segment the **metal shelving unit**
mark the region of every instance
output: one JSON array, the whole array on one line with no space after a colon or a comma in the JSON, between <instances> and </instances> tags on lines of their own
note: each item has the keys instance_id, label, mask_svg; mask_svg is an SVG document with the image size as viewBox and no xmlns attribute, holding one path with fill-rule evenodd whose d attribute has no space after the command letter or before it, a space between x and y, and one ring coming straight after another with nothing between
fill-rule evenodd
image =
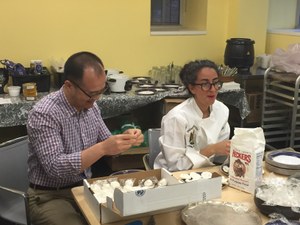
<instances>
[{"instance_id":1,"label":"metal shelving unit","mask_svg":"<svg viewBox=\"0 0 300 225\"><path fill-rule=\"evenodd\" d=\"M299 102L300 100L299 96L300 92L299 90L300 78L299 74L273 71L271 67L265 71L264 78L263 107L262 105L262 127L264 130L266 140L267 148L274 149L289 147L299 151L300 149L300 106Z\"/></svg>"}]
</instances>

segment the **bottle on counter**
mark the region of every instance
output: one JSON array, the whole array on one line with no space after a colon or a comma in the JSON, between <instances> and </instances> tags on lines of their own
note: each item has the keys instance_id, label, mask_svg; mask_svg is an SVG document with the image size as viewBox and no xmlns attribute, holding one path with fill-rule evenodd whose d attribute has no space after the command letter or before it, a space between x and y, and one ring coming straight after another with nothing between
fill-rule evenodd
<instances>
[{"instance_id":1,"label":"bottle on counter","mask_svg":"<svg viewBox=\"0 0 300 225\"><path fill-rule=\"evenodd\" d=\"M5 74L5 71L2 69L0 69L0 94L2 94L7 93L8 89L7 91L7 86L9 79L9 78L8 74Z\"/></svg>"}]
</instances>

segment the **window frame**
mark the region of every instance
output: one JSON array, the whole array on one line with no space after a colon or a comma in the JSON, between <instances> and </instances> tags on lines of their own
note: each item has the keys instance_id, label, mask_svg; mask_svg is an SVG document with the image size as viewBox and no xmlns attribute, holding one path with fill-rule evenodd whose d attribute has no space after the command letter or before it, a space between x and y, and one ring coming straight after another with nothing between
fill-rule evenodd
<instances>
[{"instance_id":1,"label":"window frame","mask_svg":"<svg viewBox=\"0 0 300 225\"><path fill-rule=\"evenodd\" d=\"M206 28L207 18L207 5L208 0L199 0L195 1L189 0L180 0L180 6L179 25L151 25L151 11L150 14L150 34L155 36L156 35L161 35L165 36L170 35L174 36L177 35L200 35L207 34ZM191 10L195 7L199 8L203 7L200 13L196 13L196 9L195 11ZM199 14L202 16L201 20L196 22L196 25L192 23L196 20L198 20ZM194 21L193 18L197 18Z\"/></svg>"}]
</instances>

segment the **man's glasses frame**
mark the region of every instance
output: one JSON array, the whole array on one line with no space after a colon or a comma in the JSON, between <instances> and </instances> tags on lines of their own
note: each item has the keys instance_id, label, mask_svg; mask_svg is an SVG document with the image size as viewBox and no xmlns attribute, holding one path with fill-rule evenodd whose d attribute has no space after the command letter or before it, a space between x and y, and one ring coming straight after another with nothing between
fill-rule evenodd
<instances>
[{"instance_id":1,"label":"man's glasses frame","mask_svg":"<svg viewBox=\"0 0 300 225\"><path fill-rule=\"evenodd\" d=\"M88 97L90 98L88 99L97 99L97 97L98 97L104 93L108 88L108 84L106 81L104 89L96 93L92 94L87 93L84 89L79 86L75 81L69 80L70 82L80 90Z\"/></svg>"},{"instance_id":2,"label":"man's glasses frame","mask_svg":"<svg viewBox=\"0 0 300 225\"><path fill-rule=\"evenodd\" d=\"M202 84L195 83L191 85L196 85L200 86L200 87L203 91L207 91L211 90L211 89L213 85L216 90L220 90L222 88L223 82L221 81L217 81L210 83L211 82L200 83Z\"/></svg>"}]
</instances>

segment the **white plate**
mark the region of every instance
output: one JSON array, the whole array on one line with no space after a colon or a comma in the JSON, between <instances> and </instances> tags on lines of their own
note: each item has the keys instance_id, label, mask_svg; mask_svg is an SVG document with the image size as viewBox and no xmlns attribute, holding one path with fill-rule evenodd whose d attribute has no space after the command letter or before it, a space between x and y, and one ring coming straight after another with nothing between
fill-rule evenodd
<instances>
[{"instance_id":1,"label":"white plate","mask_svg":"<svg viewBox=\"0 0 300 225\"><path fill-rule=\"evenodd\" d=\"M142 84L138 86L141 88L150 88L154 86L153 84Z\"/></svg>"},{"instance_id":2,"label":"white plate","mask_svg":"<svg viewBox=\"0 0 300 225\"><path fill-rule=\"evenodd\" d=\"M167 90L163 88L156 88L154 89L158 92L165 92Z\"/></svg>"},{"instance_id":3,"label":"white plate","mask_svg":"<svg viewBox=\"0 0 300 225\"><path fill-rule=\"evenodd\" d=\"M224 175L228 176L229 174L229 166L228 165L224 165L224 164L220 166L220 170Z\"/></svg>"},{"instance_id":4,"label":"white plate","mask_svg":"<svg viewBox=\"0 0 300 225\"><path fill-rule=\"evenodd\" d=\"M180 86L177 84L164 84L163 86L167 88L177 88Z\"/></svg>"},{"instance_id":5,"label":"white plate","mask_svg":"<svg viewBox=\"0 0 300 225\"><path fill-rule=\"evenodd\" d=\"M136 94L141 95L152 95L156 92L149 90L143 90L141 91L137 91Z\"/></svg>"}]
</instances>

